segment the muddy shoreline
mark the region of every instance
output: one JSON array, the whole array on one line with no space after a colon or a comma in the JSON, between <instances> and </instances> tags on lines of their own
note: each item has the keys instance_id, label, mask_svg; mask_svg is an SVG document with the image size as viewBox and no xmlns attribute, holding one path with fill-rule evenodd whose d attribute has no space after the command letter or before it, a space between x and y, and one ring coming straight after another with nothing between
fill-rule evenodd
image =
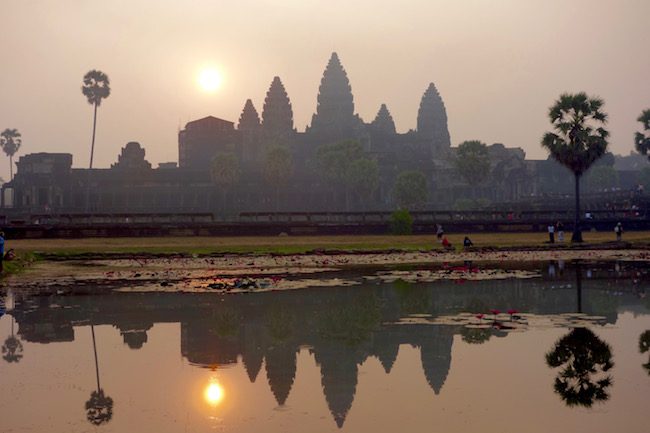
<instances>
[{"instance_id":1,"label":"muddy shoreline","mask_svg":"<svg viewBox=\"0 0 650 433\"><path fill-rule=\"evenodd\" d=\"M548 262L568 263L575 262L595 263L602 262L650 262L650 249L607 249L601 248L570 248L484 249L460 252L435 250L431 251L319 251L297 254L211 254L207 255L171 254L88 254L48 258L44 256L25 272L7 277L3 282L4 288L36 294L97 294L115 292L165 292L230 294L303 289L313 287L338 287L372 283L377 284L389 284L399 280L408 283L427 283L444 280L463 281L538 278L541 263Z\"/></svg>"}]
</instances>

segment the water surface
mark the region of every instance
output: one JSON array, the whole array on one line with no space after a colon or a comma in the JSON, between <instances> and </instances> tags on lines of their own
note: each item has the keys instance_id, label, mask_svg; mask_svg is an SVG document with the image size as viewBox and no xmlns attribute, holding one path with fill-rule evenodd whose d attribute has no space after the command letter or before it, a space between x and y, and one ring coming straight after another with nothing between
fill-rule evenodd
<instances>
[{"instance_id":1,"label":"water surface","mask_svg":"<svg viewBox=\"0 0 650 433\"><path fill-rule=\"evenodd\" d=\"M0 366L2 432L207 432L211 431L264 432L433 432L550 432L647 432L650 427L647 414L650 386L650 324L650 280L645 269L632 263L573 266L544 265L541 278L521 280L412 283L369 280L358 286L232 295L165 293L116 293L93 296L28 295L5 294L6 314L0 318L0 332L6 334Z\"/></svg>"}]
</instances>

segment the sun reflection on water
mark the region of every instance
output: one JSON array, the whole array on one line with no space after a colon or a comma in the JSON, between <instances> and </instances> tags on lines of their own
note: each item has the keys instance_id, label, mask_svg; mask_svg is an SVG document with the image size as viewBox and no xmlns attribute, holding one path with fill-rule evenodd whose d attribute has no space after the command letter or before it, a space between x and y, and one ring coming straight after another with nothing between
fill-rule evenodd
<instances>
[{"instance_id":1,"label":"sun reflection on water","mask_svg":"<svg viewBox=\"0 0 650 433\"><path fill-rule=\"evenodd\" d=\"M209 383L204 390L203 397L207 404L214 407L218 406L224 398L224 390L222 385L218 382L216 378L211 378Z\"/></svg>"}]
</instances>

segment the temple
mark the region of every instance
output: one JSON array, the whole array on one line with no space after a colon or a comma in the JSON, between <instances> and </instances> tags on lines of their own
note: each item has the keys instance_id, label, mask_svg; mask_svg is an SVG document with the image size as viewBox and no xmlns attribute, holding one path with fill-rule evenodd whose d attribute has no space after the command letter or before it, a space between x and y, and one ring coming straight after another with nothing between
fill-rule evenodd
<instances>
[{"instance_id":1,"label":"temple","mask_svg":"<svg viewBox=\"0 0 650 433\"><path fill-rule=\"evenodd\" d=\"M420 172L426 183L426 196L418 206L422 209L452 209L459 206L459 201L471 199L496 204L516 201L546 192L571 188L570 174L552 161L529 161L521 148L508 148L499 143L489 146L491 172L480 185L471 185L458 175L453 162L457 148L452 147L446 108L439 89L432 83L425 86L417 112L417 129L399 133L387 104L381 104L374 119L366 123L356 112L351 82L338 54L332 53L321 78L311 123L302 132L295 129L291 99L280 77L274 77L266 94L260 115L250 98L246 100L237 123L211 116L189 122L178 134L178 161L162 163L154 169L145 158L145 149L137 142L126 143L111 168L91 170L72 168L72 155L65 153L35 153L19 157L16 177L2 186L2 205L5 213L63 213L206 212L226 218L245 212L296 211L391 211L398 207L395 191L396 180L402 172ZM359 144L361 151L355 157L377 180L364 183L369 176L365 173L339 173L335 183L318 164L326 147L345 141ZM567 177L566 185L556 179ZM227 153L229 158L216 158ZM270 151L282 147L282 152ZM223 166L225 160L231 167Z\"/></svg>"}]
</instances>

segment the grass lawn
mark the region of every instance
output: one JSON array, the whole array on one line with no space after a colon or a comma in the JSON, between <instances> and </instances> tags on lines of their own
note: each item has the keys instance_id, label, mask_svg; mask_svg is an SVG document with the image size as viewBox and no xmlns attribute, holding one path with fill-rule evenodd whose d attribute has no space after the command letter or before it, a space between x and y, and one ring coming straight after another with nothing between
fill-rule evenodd
<instances>
[{"instance_id":1,"label":"grass lawn","mask_svg":"<svg viewBox=\"0 0 650 433\"><path fill-rule=\"evenodd\" d=\"M172 237L120 238L42 239L7 240L6 248L14 248L18 254L44 252L64 255L84 253L138 253L171 253L175 252L205 254L219 252L250 253L300 253L317 249L332 250L385 250L389 249L410 250L418 250L441 248L434 235L417 235L403 236L381 235L360 235L358 236L297 236L275 237ZM477 233L470 236L476 247L497 247L544 246L547 239L547 233ZM583 236L586 243L599 243L615 241L614 232L585 232ZM634 244L650 244L650 232L625 232L623 240ZM447 237L456 248L461 245L465 234L451 234ZM566 233L566 244L570 246L570 233Z\"/></svg>"}]
</instances>

